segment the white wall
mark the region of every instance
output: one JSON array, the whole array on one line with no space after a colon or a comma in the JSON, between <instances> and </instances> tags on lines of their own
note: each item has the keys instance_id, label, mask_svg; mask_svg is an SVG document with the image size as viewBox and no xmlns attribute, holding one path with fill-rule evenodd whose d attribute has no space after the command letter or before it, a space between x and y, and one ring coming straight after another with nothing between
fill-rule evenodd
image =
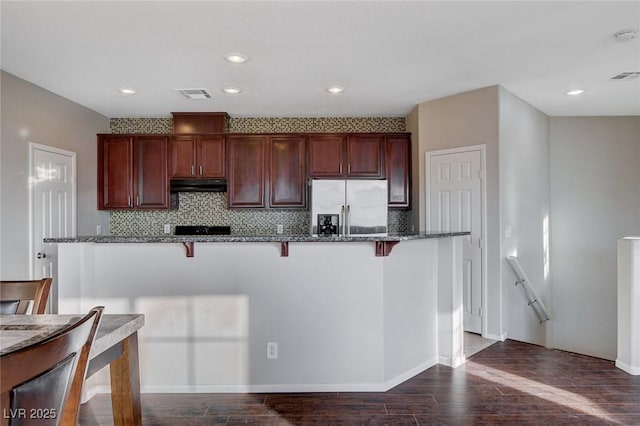
<instances>
[{"instance_id":1,"label":"white wall","mask_svg":"<svg viewBox=\"0 0 640 426\"><path fill-rule=\"evenodd\" d=\"M528 301L522 287L514 285L515 277L511 269L504 259L511 255L516 255L531 282L530 283L546 306L550 306L551 293L548 264L549 240L549 117L504 89L500 88L500 132L499 149L501 220L501 257L505 323L507 335L513 339L541 345L547 345L547 331L549 323L540 324L534 311L527 305ZM511 237L506 237L507 227L511 227Z\"/></svg>"},{"instance_id":2,"label":"white wall","mask_svg":"<svg viewBox=\"0 0 640 426\"><path fill-rule=\"evenodd\" d=\"M1 70L0 75L1 110L0 169L0 279L23 279L29 276L28 178L29 174L28 155L28 143L32 142L77 152L77 234L94 235L97 224L101 224L105 233L108 229L108 213L97 212L97 189L96 176L97 152L96 133L109 131L109 119L91 110L52 93Z\"/></svg>"},{"instance_id":3,"label":"white wall","mask_svg":"<svg viewBox=\"0 0 640 426\"><path fill-rule=\"evenodd\" d=\"M552 301L553 307L553 347L613 360L616 355L617 314L616 305L616 243L620 237L640 234L640 117L555 117L550 119L550 205Z\"/></svg>"}]
</instances>

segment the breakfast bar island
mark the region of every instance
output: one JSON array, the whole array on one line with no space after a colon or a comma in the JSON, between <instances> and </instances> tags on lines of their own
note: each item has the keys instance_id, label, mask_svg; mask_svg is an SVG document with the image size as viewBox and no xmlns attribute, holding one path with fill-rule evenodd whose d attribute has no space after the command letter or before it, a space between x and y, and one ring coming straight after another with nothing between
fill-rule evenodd
<instances>
[{"instance_id":1,"label":"breakfast bar island","mask_svg":"<svg viewBox=\"0 0 640 426\"><path fill-rule=\"evenodd\" d=\"M102 236L44 240L58 246L57 304L59 313L81 312L91 306L104 305L108 314L144 313L146 324L139 337L141 391L146 392L244 392L385 391L438 363L455 367L464 362L462 320L462 242L468 233L423 233L377 237L315 237L306 235L234 236L172 236L130 237ZM106 383L92 383L95 392L108 390Z\"/></svg>"}]
</instances>

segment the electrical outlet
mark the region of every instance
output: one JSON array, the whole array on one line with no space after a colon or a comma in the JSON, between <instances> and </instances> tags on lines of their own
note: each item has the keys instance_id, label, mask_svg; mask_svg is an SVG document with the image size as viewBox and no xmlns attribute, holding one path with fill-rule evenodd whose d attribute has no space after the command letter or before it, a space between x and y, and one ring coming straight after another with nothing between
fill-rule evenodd
<instances>
[{"instance_id":1,"label":"electrical outlet","mask_svg":"<svg viewBox=\"0 0 640 426\"><path fill-rule=\"evenodd\" d=\"M164 233L166 234L170 234L171 230L171 228L170 224L164 224Z\"/></svg>"},{"instance_id":2,"label":"electrical outlet","mask_svg":"<svg viewBox=\"0 0 640 426\"><path fill-rule=\"evenodd\" d=\"M276 342L267 342L266 347L266 355L267 359L277 359L278 357L278 343Z\"/></svg>"},{"instance_id":3,"label":"electrical outlet","mask_svg":"<svg viewBox=\"0 0 640 426\"><path fill-rule=\"evenodd\" d=\"M102 233L102 229L100 224L99 223L96 227L96 235L101 235Z\"/></svg>"},{"instance_id":4,"label":"electrical outlet","mask_svg":"<svg viewBox=\"0 0 640 426\"><path fill-rule=\"evenodd\" d=\"M277 234L282 234L283 232L283 225L281 224L277 224L276 227L277 229L276 230Z\"/></svg>"}]
</instances>

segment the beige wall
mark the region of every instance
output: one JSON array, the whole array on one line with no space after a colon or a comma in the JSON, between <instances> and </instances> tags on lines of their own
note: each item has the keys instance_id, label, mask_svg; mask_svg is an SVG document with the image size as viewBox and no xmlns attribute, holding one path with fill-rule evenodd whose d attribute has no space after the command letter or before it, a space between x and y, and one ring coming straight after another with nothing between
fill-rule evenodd
<instances>
[{"instance_id":1,"label":"beige wall","mask_svg":"<svg viewBox=\"0 0 640 426\"><path fill-rule=\"evenodd\" d=\"M407 116L407 130L413 132L414 190L412 220L425 230L425 152L486 143L488 277L487 284L487 336L501 336L609 359L616 359L616 241L621 237L640 233L640 117L549 117L501 87L494 86L420 104ZM525 300L521 289L513 285L515 278L503 259L516 252L535 289L550 310L551 321L541 326ZM506 226L511 226L511 237L505 237Z\"/></svg>"},{"instance_id":2,"label":"beige wall","mask_svg":"<svg viewBox=\"0 0 640 426\"><path fill-rule=\"evenodd\" d=\"M0 175L0 278L4 279L29 277L29 254L28 179L29 175L28 156L28 143L32 142L72 151L77 154L77 234L91 235L95 233L97 224L101 224L104 230L108 230L108 214L97 212L96 167L96 133L109 131L109 119L91 110L52 93L3 71L0 75L1 110Z\"/></svg>"},{"instance_id":3,"label":"beige wall","mask_svg":"<svg viewBox=\"0 0 640 426\"><path fill-rule=\"evenodd\" d=\"M492 86L423 103L417 106L417 119L415 109L407 119L407 130L419 134L412 138L414 146L414 178L413 219L419 221L419 230L426 230L425 177L425 152L476 145L486 145L487 231L487 257L488 261L487 276L487 305L485 309L487 317L487 334L497 338L503 334L502 313L502 300L500 270L500 231L498 143L499 133L499 86Z\"/></svg>"},{"instance_id":4,"label":"beige wall","mask_svg":"<svg viewBox=\"0 0 640 426\"><path fill-rule=\"evenodd\" d=\"M552 298L554 307L553 340L556 348L614 360L616 355L617 319L617 240L621 237L640 234L640 117L553 117L550 121L550 193Z\"/></svg>"}]
</instances>

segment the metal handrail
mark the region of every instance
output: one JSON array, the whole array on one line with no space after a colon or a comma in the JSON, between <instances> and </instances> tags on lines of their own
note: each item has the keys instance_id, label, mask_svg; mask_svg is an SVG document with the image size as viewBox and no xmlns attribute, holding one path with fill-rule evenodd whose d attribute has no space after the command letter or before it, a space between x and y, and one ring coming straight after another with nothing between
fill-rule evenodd
<instances>
[{"instance_id":1,"label":"metal handrail","mask_svg":"<svg viewBox=\"0 0 640 426\"><path fill-rule=\"evenodd\" d=\"M517 278L515 285L521 284L525 291L528 301L528 305L533 308L541 324L551 319L542 301L537 295L535 291L531 286L527 277L516 256L508 256L507 260Z\"/></svg>"}]
</instances>

